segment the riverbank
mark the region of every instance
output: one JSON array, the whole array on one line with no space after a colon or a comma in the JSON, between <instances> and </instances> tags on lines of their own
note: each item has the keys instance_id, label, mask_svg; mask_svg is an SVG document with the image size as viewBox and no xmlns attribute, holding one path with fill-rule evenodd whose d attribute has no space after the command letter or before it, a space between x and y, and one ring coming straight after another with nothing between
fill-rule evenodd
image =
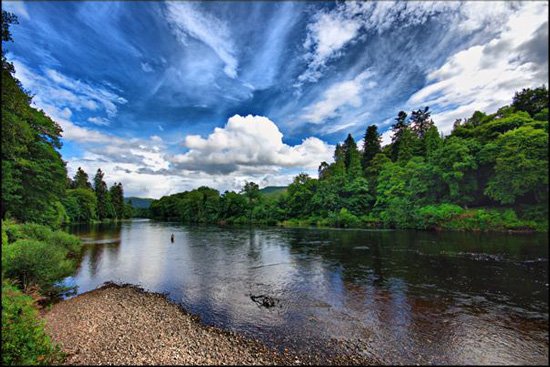
<instances>
[{"instance_id":1,"label":"riverbank","mask_svg":"<svg viewBox=\"0 0 550 367\"><path fill-rule=\"evenodd\" d=\"M136 286L108 284L102 287L56 304L44 314L46 329L54 341L59 343L66 356L65 365L101 365L105 364L126 365L158 364L167 365L198 365L202 364L215 365L281 365L314 364L322 362L311 356L299 356L290 352L281 353L268 347L257 341L246 338L240 335L205 325L197 317L190 314L160 294L146 292ZM330 361L321 361L330 364L356 364L361 362L354 358L343 357Z\"/></svg>"}]
</instances>

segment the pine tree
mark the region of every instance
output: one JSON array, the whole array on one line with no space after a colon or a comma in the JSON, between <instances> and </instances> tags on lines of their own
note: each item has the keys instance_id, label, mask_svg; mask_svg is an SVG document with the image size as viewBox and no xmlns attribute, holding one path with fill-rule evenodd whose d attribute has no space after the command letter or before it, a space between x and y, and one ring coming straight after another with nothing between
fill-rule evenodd
<instances>
[{"instance_id":1,"label":"pine tree","mask_svg":"<svg viewBox=\"0 0 550 367\"><path fill-rule=\"evenodd\" d=\"M96 195L97 201L97 213L99 220L103 220L109 216L109 208L111 205L108 201L108 195L107 184L103 181L104 173L99 168L94 178L94 190Z\"/></svg>"},{"instance_id":2,"label":"pine tree","mask_svg":"<svg viewBox=\"0 0 550 367\"><path fill-rule=\"evenodd\" d=\"M396 123L392 126L393 138L392 136L391 157L392 161L397 161L399 153L399 147L402 136L405 129L408 128L407 115L404 111L400 111L396 119L395 118Z\"/></svg>"},{"instance_id":3,"label":"pine tree","mask_svg":"<svg viewBox=\"0 0 550 367\"><path fill-rule=\"evenodd\" d=\"M367 129L364 137L364 141L362 159L362 166L363 170L366 170L375 155L381 152L381 137L377 130L377 125L370 125Z\"/></svg>"},{"instance_id":4,"label":"pine tree","mask_svg":"<svg viewBox=\"0 0 550 367\"><path fill-rule=\"evenodd\" d=\"M349 133L342 147L344 154L344 163L348 177L353 178L361 176L361 158L355 140Z\"/></svg>"},{"instance_id":5,"label":"pine tree","mask_svg":"<svg viewBox=\"0 0 550 367\"><path fill-rule=\"evenodd\" d=\"M337 177L344 177L346 172L345 161L345 153L344 149L342 145L338 143L336 146L334 156L335 163L333 165L332 172L332 176Z\"/></svg>"},{"instance_id":6,"label":"pine tree","mask_svg":"<svg viewBox=\"0 0 550 367\"><path fill-rule=\"evenodd\" d=\"M412 112L411 117L411 123L412 129L417 135L421 139L423 139L429 128L435 125L433 121L430 117L431 113L429 111L429 107L426 106L424 109L419 109Z\"/></svg>"},{"instance_id":7,"label":"pine tree","mask_svg":"<svg viewBox=\"0 0 550 367\"><path fill-rule=\"evenodd\" d=\"M91 189L92 187L89 181L89 177L87 173L80 167L78 167L77 171L73 179L72 184L72 188L84 188Z\"/></svg>"}]
</instances>

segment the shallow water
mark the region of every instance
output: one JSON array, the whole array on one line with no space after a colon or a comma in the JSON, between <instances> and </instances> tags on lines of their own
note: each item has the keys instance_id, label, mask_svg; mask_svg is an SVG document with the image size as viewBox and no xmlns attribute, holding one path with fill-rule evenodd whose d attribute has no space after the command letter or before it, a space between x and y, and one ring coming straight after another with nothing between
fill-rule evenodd
<instances>
[{"instance_id":1,"label":"shallow water","mask_svg":"<svg viewBox=\"0 0 550 367\"><path fill-rule=\"evenodd\" d=\"M74 226L69 230L83 238L85 249L78 271L64 283L78 286L78 293L89 291L108 281L140 285L147 290L164 293L209 324L244 333L279 348L297 348L304 353L357 353L375 363L500 364L548 364L548 240L546 235L477 234L473 233L361 230L253 228L224 228L212 226L184 226L179 224L137 220L116 225ZM276 307L266 308L251 300L251 296L265 295L276 299ZM176 242L169 242L172 232Z\"/></svg>"}]
</instances>

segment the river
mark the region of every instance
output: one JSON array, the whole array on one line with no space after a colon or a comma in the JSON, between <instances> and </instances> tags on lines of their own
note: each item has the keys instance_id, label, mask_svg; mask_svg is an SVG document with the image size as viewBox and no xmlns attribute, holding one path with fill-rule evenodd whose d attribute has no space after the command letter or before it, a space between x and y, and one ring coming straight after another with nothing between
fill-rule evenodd
<instances>
[{"instance_id":1,"label":"river","mask_svg":"<svg viewBox=\"0 0 550 367\"><path fill-rule=\"evenodd\" d=\"M89 291L108 281L138 285L147 290L163 293L208 324L245 334L278 348L293 348L305 353L355 353L375 363L392 364L548 364L548 238L546 234L523 235L415 231L259 228L242 228L207 226L187 226L176 223L135 220L119 224L70 227L70 231L80 237L86 245L76 273L65 280L65 285L76 286L78 293ZM275 306L267 308L252 300L251 296L266 295L275 300Z\"/></svg>"}]
</instances>

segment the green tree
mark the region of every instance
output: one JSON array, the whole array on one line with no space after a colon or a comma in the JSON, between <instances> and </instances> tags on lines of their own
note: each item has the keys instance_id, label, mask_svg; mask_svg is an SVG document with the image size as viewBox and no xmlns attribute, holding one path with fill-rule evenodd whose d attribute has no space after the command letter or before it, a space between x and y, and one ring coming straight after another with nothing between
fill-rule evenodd
<instances>
[{"instance_id":1,"label":"green tree","mask_svg":"<svg viewBox=\"0 0 550 367\"><path fill-rule=\"evenodd\" d=\"M79 188L88 189L92 190L92 185L90 184L88 174L80 167L78 167L77 171L73 179L72 183L71 188L77 189Z\"/></svg>"},{"instance_id":2,"label":"green tree","mask_svg":"<svg viewBox=\"0 0 550 367\"><path fill-rule=\"evenodd\" d=\"M116 218L120 219L124 217L124 201L123 188L122 183L117 183L115 182L109 190L110 198L111 202Z\"/></svg>"},{"instance_id":3,"label":"green tree","mask_svg":"<svg viewBox=\"0 0 550 367\"><path fill-rule=\"evenodd\" d=\"M344 163L346 170L347 175L352 179L361 176L362 169L361 168L361 158L355 140L349 133L342 147L344 158Z\"/></svg>"},{"instance_id":4,"label":"green tree","mask_svg":"<svg viewBox=\"0 0 550 367\"><path fill-rule=\"evenodd\" d=\"M94 178L94 191L96 195L97 203L97 215L99 220L103 220L110 217L112 209L112 205L110 202L107 188L107 184L103 180L104 174L99 167Z\"/></svg>"},{"instance_id":5,"label":"green tree","mask_svg":"<svg viewBox=\"0 0 550 367\"><path fill-rule=\"evenodd\" d=\"M391 153L391 157L392 161L397 161L398 159L400 144L404 131L409 128L407 121L407 115L404 111L400 111L395 121L396 121L394 125L392 125L392 129L393 137L392 135Z\"/></svg>"},{"instance_id":6,"label":"green tree","mask_svg":"<svg viewBox=\"0 0 550 367\"><path fill-rule=\"evenodd\" d=\"M364 172L377 154L381 152L381 136L378 132L376 125L370 125L367 129L365 133L364 139L362 159L362 166Z\"/></svg>"},{"instance_id":7,"label":"green tree","mask_svg":"<svg viewBox=\"0 0 550 367\"><path fill-rule=\"evenodd\" d=\"M249 222L252 222L252 212L257 201L260 200L260 193L259 186L255 183L246 181L244 186L241 192L247 200L247 210L248 214Z\"/></svg>"},{"instance_id":8,"label":"green tree","mask_svg":"<svg viewBox=\"0 0 550 367\"><path fill-rule=\"evenodd\" d=\"M494 174L489 181L485 191L486 195L503 204L513 204L519 198L529 194L534 202L543 202L548 203L548 133L540 129L536 129L531 126L525 126L505 133L498 138L491 150L495 155Z\"/></svg>"},{"instance_id":9,"label":"green tree","mask_svg":"<svg viewBox=\"0 0 550 367\"><path fill-rule=\"evenodd\" d=\"M422 108L412 112L411 117L411 125L412 129L420 139L423 139L426 134L431 126L435 126L433 120L430 118L431 112L429 112L429 107L426 107L422 109Z\"/></svg>"},{"instance_id":10,"label":"green tree","mask_svg":"<svg viewBox=\"0 0 550 367\"><path fill-rule=\"evenodd\" d=\"M59 125L48 117L43 111L31 107L31 97L22 87L20 82L13 76L14 70L13 65L6 61L4 53L5 47L1 47L3 60L2 69L2 142L1 146L2 162L2 214L3 218L8 212L12 217L22 221L33 221L45 224L56 225L64 207L59 205L61 199L64 195L67 175L65 165L58 150L61 146L60 136L62 131ZM11 41L11 36L8 25L16 23L16 16L2 11L2 38L3 42Z\"/></svg>"},{"instance_id":11,"label":"green tree","mask_svg":"<svg viewBox=\"0 0 550 367\"><path fill-rule=\"evenodd\" d=\"M513 100L512 106L515 110L520 111L524 111L528 113L532 118L543 110L548 108L549 100L548 90L546 86L542 86L534 89L522 89L522 91L515 93Z\"/></svg>"}]
</instances>

